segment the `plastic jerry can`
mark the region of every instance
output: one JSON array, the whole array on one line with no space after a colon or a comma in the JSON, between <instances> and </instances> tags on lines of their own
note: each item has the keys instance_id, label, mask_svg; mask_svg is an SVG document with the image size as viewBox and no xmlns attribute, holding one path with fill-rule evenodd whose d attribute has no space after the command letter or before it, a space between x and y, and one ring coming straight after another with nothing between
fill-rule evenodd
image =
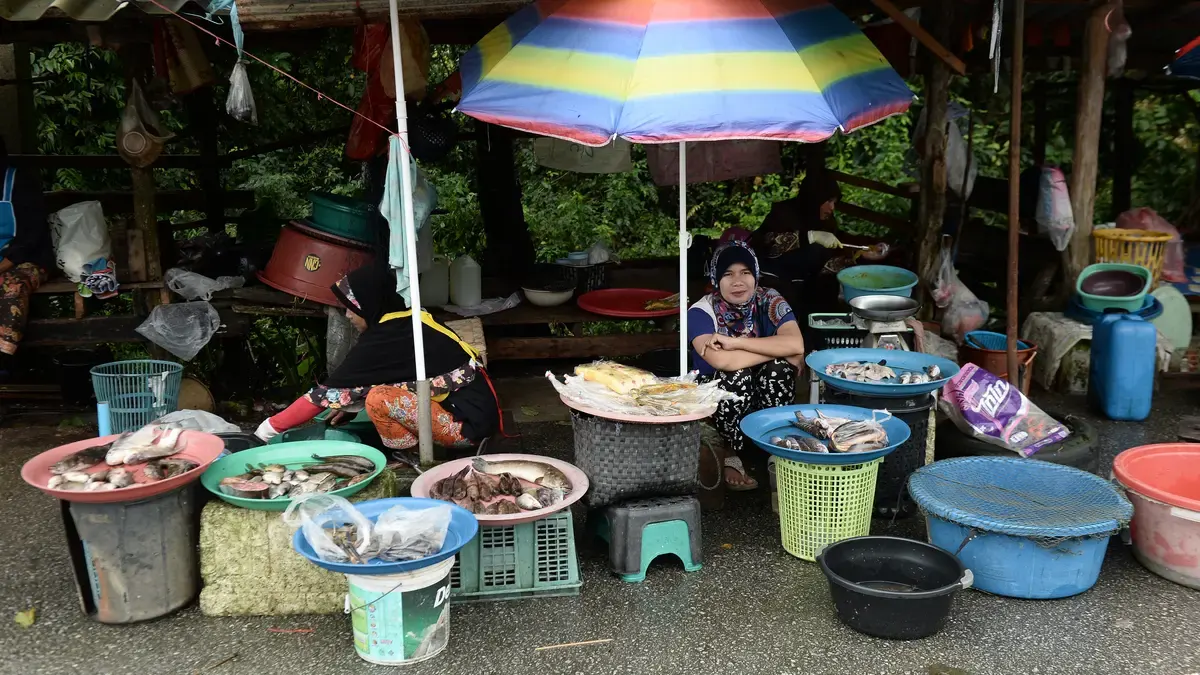
<instances>
[{"instance_id":1,"label":"plastic jerry can","mask_svg":"<svg viewBox=\"0 0 1200 675\"><path fill-rule=\"evenodd\" d=\"M428 269L421 273L419 281L421 288L422 304L431 307L441 307L450 303L450 263L446 258L438 256L433 259Z\"/></svg>"},{"instance_id":2,"label":"plastic jerry can","mask_svg":"<svg viewBox=\"0 0 1200 675\"><path fill-rule=\"evenodd\" d=\"M1090 400L1104 415L1113 420L1140 421L1148 417L1151 410L1156 361L1157 328L1137 315L1121 314L1105 314L1093 327L1088 391Z\"/></svg>"},{"instance_id":3,"label":"plastic jerry can","mask_svg":"<svg viewBox=\"0 0 1200 675\"><path fill-rule=\"evenodd\" d=\"M482 303L481 288L482 275L480 266L468 254L457 258L450 264L450 295L452 303L459 307L474 307Z\"/></svg>"}]
</instances>

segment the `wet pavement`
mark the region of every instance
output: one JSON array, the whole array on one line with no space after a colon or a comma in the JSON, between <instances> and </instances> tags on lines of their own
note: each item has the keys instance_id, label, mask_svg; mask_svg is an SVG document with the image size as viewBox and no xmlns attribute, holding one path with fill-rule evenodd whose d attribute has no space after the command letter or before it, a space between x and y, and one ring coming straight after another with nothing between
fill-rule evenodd
<instances>
[{"instance_id":1,"label":"wet pavement","mask_svg":"<svg viewBox=\"0 0 1200 675\"><path fill-rule=\"evenodd\" d=\"M837 622L825 580L817 566L791 557L780 546L777 522L761 493L731 496L724 510L704 514L704 570L686 575L676 560L656 562L643 584L625 584L608 572L603 555L577 527L584 587L578 597L453 606L449 650L431 662L406 668L408 673L428 674L757 673L924 673L935 663L974 673L1123 673L1183 675L1200 671L1200 593L1160 579L1137 565L1126 546L1113 539L1098 585L1078 597L1054 601L1020 601L969 591L958 596L947 628L934 637L901 644L863 636ZM207 618L193 607L167 618L136 625L106 627L81 615L67 556L57 504L20 482L21 463L45 448L89 435L83 430L33 427L0 429L0 559L5 562L0 587L0 673L225 674L384 672L354 655L348 616ZM1117 452L1131 446L1174 440L1179 417L1200 410L1200 392L1159 393L1153 417L1144 424L1095 421L1102 442L1104 476ZM571 429L562 423L522 424L524 449L556 455L572 444ZM875 521L874 533L921 537L924 528L917 518L895 522ZM1082 400L1041 396L1039 404L1068 412L1084 412ZM38 621L28 630L14 624L13 614L35 606ZM594 640L611 640L602 644L535 651L539 647ZM312 630L305 633L273 633L272 628Z\"/></svg>"}]
</instances>

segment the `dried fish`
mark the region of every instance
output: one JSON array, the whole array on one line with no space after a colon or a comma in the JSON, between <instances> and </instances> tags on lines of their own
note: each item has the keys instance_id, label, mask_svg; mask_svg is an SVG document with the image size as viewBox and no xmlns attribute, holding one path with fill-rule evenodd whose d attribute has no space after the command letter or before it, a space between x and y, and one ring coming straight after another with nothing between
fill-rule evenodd
<instances>
[{"instance_id":1,"label":"dried fish","mask_svg":"<svg viewBox=\"0 0 1200 675\"><path fill-rule=\"evenodd\" d=\"M887 447L888 442L887 435L881 424L875 421L864 420L852 422L841 426L833 432L830 441L831 448L836 452L842 453L853 452L867 452Z\"/></svg>"},{"instance_id":2,"label":"dried fish","mask_svg":"<svg viewBox=\"0 0 1200 675\"><path fill-rule=\"evenodd\" d=\"M818 439L827 440L834 429L850 421L848 418L842 418L827 416L818 410L815 417L809 417L800 412L796 412L793 424Z\"/></svg>"},{"instance_id":3,"label":"dried fish","mask_svg":"<svg viewBox=\"0 0 1200 675\"><path fill-rule=\"evenodd\" d=\"M776 436L769 439L771 444L791 450L818 453L828 453L829 449L823 444L813 438L796 435L790 435L785 437Z\"/></svg>"}]
</instances>

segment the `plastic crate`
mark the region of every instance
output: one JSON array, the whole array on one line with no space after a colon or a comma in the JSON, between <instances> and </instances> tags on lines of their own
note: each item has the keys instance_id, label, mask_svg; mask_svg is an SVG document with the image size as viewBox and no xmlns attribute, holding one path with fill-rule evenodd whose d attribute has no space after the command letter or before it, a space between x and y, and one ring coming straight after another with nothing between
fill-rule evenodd
<instances>
[{"instance_id":1,"label":"plastic crate","mask_svg":"<svg viewBox=\"0 0 1200 675\"><path fill-rule=\"evenodd\" d=\"M862 346L863 340L869 335L867 330L854 326L854 315L847 313L816 313L808 315L808 323L809 331L813 339L810 347L810 351L839 348L857 348ZM837 319L843 320L849 325L842 327L818 326L816 321L827 321Z\"/></svg>"},{"instance_id":2,"label":"plastic crate","mask_svg":"<svg viewBox=\"0 0 1200 675\"><path fill-rule=\"evenodd\" d=\"M480 526L478 535L459 552L451 572L451 598L453 602L503 601L523 598L569 596L578 595L582 584L578 563L571 511L551 515L536 521L512 526Z\"/></svg>"}]
</instances>

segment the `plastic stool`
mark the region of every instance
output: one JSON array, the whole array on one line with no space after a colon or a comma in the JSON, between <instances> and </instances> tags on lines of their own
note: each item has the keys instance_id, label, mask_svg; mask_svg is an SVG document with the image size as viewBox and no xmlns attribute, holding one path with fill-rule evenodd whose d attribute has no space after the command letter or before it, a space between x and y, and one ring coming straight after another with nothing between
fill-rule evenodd
<instances>
[{"instance_id":1,"label":"plastic stool","mask_svg":"<svg viewBox=\"0 0 1200 675\"><path fill-rule=\"evenodd\" d=\"M694 572L701 569L700 503L695 497L658 497L630 501L609 507L595 513L595 533L609 544L609 567L625 581L637 583L644 581L648 567L655 558L665 554L675 554L681 561L686 572Z\"/></svg>"}]
</instances>

